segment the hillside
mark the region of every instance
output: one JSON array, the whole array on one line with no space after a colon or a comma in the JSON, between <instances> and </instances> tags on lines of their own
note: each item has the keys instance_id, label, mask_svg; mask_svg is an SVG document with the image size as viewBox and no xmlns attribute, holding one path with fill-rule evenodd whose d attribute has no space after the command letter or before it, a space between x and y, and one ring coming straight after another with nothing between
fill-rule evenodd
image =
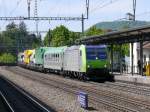
<instances>
[{"instance_id":1,"label":"hillside","mask_svg":"<svg viewBox=\"0 0 150 112\"><path fill-rule=\"evenodd\" d=\"M150 22L142 21L115 21L111 22L101 22L94 25L95 27L96 25L96 28L100 29L100 28L104 30L114 30L112 31L123 30L124 29L137 27L146 25L150 25Z\"/></svg>"}]
</instances>

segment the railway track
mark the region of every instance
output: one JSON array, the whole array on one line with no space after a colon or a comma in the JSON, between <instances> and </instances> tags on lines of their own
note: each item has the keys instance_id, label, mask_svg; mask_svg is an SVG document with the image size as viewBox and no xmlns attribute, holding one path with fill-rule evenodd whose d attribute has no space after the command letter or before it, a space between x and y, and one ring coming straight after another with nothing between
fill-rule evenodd
<instances>
[{"instance_id":1,"label":"railway track","mask_svg":"<svg viewBox=\"0 0 150 112\"><path fill-rule=\"evenodd\" d=\"M49 79L42 77L44 76L39 76L38 73L32 72L31 74L31 71L21 71L17 70L9 69L10 70L17 74L20 74L27 78L29 78L35 81L35 80L43 83L47 85L54 86L52 87L58 88L64 91L72 94L76 94L77 92L81 90L87 92L89 95L90 100L93 104L97 103L99 104L103 104L108 110L121 111L138 112L144 111L145 112L149 112L150 110L150 106L149 102L145 102L141 100L139 101L136 100L138 99L131 98L127 98L118 94L115 94L110 91L103 90L92 88L87 87L83 86L74 86L76 85L66 83L59 80L53 79Z\"/></svg>"},{"instance_id":2,"label":"railway track","mask_svg":"<svg viewBox=\"0 0 150 112\"><path fill-rule=\"evenodd\" d=\"M6 99L2 92L0 90L0 112L15 112L13 110Z\"/></svg>"},{"instance_id":3,"label":"railway track","mask_svg":"<svg viewBox=\"0 0 150 112\"><path fill-rule=\"evenodd\" d=\"M138 86L137 85L124 83L118 82L113 83L113 82L99 83L91 82L92 84L96 84L102 87L108 87L106 88L116 89L122 91L136 94L150 97L150 87Z\"/></svg>"},{"instance_id":4,"label":"railway track","mask_svg":"<svg viewBox=\"0 0 150 112\"><path fill-rule=\"evenodd\" d=\"M150 87L150 85L149 84L139 83L137 82L136 77L133 82L126 81L122 80L115 80L116 82L121 83L128 84L135 85L143 87Z\"/></svg>"},{"instance_id":5,"label":"railway track","mask_svg":"<svg viewBox=\"0 0 150 112\"><path fill-rule=\"evenodd\" d=\"M9 112L52 112L55 111L51 109L46 105L41 102L37 99L36 99L32 96L13 83L5 78L1 76L0 79L0 86L1 94L5 100L6 102L7 100L7 104L9 108Z\"/></svg>"}]
</instances>

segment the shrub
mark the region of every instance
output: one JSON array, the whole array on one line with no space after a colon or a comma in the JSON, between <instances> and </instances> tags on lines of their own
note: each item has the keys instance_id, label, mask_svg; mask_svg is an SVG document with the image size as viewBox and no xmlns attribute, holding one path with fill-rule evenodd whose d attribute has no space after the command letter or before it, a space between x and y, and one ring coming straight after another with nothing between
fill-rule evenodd
<instances>
[{"instance_id":1,"label":"shrub","mask_svg":"<svg viewBox=\"0 0 150 112\"><path fill-rule=\"evenodd\" d=\"M16 57L13 55L9 53L3 53L2 55L1 53L0 59L0 63L16 63Z\"/></svg>"}]
</instances>

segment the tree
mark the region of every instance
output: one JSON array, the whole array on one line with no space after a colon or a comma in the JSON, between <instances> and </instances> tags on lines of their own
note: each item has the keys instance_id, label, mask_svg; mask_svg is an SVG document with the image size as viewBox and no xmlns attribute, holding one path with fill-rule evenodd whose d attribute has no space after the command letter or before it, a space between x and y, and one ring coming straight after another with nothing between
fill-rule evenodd
<instances>
[{"instance_id":1,"label":"tree","mask_svg":"<svg viewBox=\"0 0 150 112\"><path fill-rule=\"evenodd\" d=\"M88 29L85 33L86 36L90 36L97 35L104 34L104 31L101 29L97 29L96 26L92 26L92 27Z\"/></svg>"},{"instance_id":2,"label":"tree","mask_svg":"<svg viewBox=\"0 0 150 112\"><path fill-rule=\"evenodd\" d=\"M44 45L47 46L57 46L55 47L60 46L70 45L74 44L74 41L79 38L80 38L81 33L77 32L69 31L69 29L62 25L58 27L57 27L53 30L49 30L46 35L44 39Z\"/></svg>"},{"instance_id":3,"label":"tree","mask_svg":"<svg viewBox=\"0 0 150 112\"><path fill-rule=\"evenodd\" d=\"M81 37L81 33L77 32L70 32L69 35L69 40L68 45L72 45L76 42L74 41L78 39Z\"/></svg>"},{"instance_id":4,"label":"tree","mask_svg":"<svg viewBox=\"0 0 150 112\"><path fill-rule=\"evenodd\" d=\"M56 27L53 31L52 36L51 45L56 47L61 46L67 45L69 41L69 31L65 26L61 25L62 26Z\"/></svg>"},{"instance_id":5,"label":"tree","mask_svg":"<svg viewBox=\"0 0 150 112\"><path fill-rule=\"evenodd\" d=\"M1 46L2 49L1 52L9 52L10 50L14 50L15 48L13 47L18 46L15 44L17 44L18 30L19 32L17 25L13 22L9 24L6 26L6 31L3 31L1 35L2 35Z\"/></svg>"},{"instance_id":6,"label":"tree","mask_svg":"<svg viewBox=\"0 0 150 112\"><path fill-rule=\"evenodd\" d=\"M27 32L27 28L25 23L23 21L21 22L20 22L19 26L19 30L21 33L27 35L25 34L29 34Z\"/></svg>"},{"instance_id":7,"label":"tree","mask_svg":"<svg viewBox=\"0 0 150 112\"><path fill-rule=\"evenodd\" d=\"M30 40L33 42L31 43L32 49L36 48L41 46L42 41L41 40L41 36L40 34L37 38L35 34L31 34L30 36L29 34L29 38L33 40Z\"/></svg>"},{"instance_id":8,"label":"tree","mask_svg":"<svg viewBox=\"0 0 150 112\"><path fill-rule=\"evenodd\" d=\"M36 37L35 35L31 34L30 35L27 31L26 24L23 22L22 22L18 25L13 22L9 24L6 27L6 31L4 31L1 33L0 34L0 55L4 55L2 54L10 52L13 54L17 55L17 52L22 52L26 49L31 49L41 45L41 39Z\"/></svg>"},{"instance_id":9,"label":"tree","mask_svg":"<svg viewBox=\"0 0 150 112\"><path fill-rule=\"evenodd\" d=\"M50 46L51 41L52 37L52 30L49 29L49 30L46 35L44 39L44 45L46 46Z\"/></svg>"},{"instance_id":10,"label":"tree","mask_svg":"<svg viewBox=\"0 0 150 112\"><path fill-rule=\"evenodd\" d=\"M28 49L32 48L33 38L32 40L31 33L30 35L27 31L27 26L26 25L23 21L21 22L20 22L18 26L19 32L19 36L17 40L18 44L19 43L18 47L19 45L19 51L23 51L23 50L28 48Z\"/></svg>"},{"instance_id":11,"label":"tree","mask_svg":"<svg viewBox=\"0 0 150 112\"><path fill-rule=\"evenodd\" d=\"M6 26L6 31L9 31L17 28L17 25L13 22L9 24Z\"/></svg>"}]
</instances>

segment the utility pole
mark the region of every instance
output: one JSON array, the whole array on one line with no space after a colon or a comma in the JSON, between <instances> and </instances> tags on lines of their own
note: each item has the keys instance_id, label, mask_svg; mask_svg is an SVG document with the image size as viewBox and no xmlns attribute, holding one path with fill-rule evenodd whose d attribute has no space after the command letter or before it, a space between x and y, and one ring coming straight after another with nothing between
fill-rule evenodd
<instances>
[{"instance_id":1,"label":"utility pole","mask_svg":"<svg viewBox=\"0 0 150 112\"><path fill-rule=\"evenodd\" d=\"M49 28L48 35L48 42L50 48L50 46L51 34L51 30Z\"/></svg>"},{"instance_id":2,"label":"utility pole","mask_svg":"<svg viewBox=\"0 0 150 112\"><path fill-rule=\"evenodd\" d=\"M143 41L141 40L139 44L140 46L140 64L141 68L139 68L139 71L142 76L143 76L143 64L144 66L143 61ZM133 0L133 17L134 15L133 21L137 20L136 19L135 17L136 11L136 0ZM137 43L136 42L136 44L137 44ZM132 63L133 63L133 62L132 61Z\"/></svg>"},{"instance_id":3,"label":"utility pole","mask_svg":"<svg viewBox=\"0 0 150 112\"><path fill-rule=\"evenodd\" d=\"M89 0L86 0L86 11L87 15L86 19L88 19L89 15Z\"/></svg>"},{"instance_id":4,"label":"utility pole","mask_svg":"<svg viewBox=\"0 0 150 112\"><path fill-rule=\"evenodd\" d=\"M82 22L81 20L82 24L82 35L84 35L84 18L85 20L83 13L82 16Z\"/></svg>"},{"instance_id":5,"label":"utility pole","mask_svg":"<svg viewBox=\"0 0 150 112\"><path fill-rule=\"evenodd\" d=\"M136 0L133 0L133 13L127 13L129 21L130 20L135 21L135 17L136 9ZM134 44L133 42L130 44L131 48L130 46L131 53L130 51L131 55L130 54L131 58L131 72L133 76L133 59L135 59L135 56L133 54L133 46L136 46L137 43Z\"/></svg>"},{"instance_id":6,"label":"utility pole","mask_svg":"<svg viewBox=\"0 0 150 112\"><path fill-rule=\"evenodd\" d=\"M137 43L133 44L135 43L131 43L131 71L133 76L133 59L135 59L135 56L133 54L133 46ZM133 0L133 14L134 15L130 14L131 18L133 16L132 20L135 21L135 17L136 9L136 0Z\"/></svg>"},{"instance_id":7,"label":"utility pole","mask_svg":"<svg viewBox=\"0 0 150 112\"><path fill-rule=\"evenodd\" d=\"M81 17L82 29L82 34L84 37L84 20L89 18L89 0L86 0L86 17L84 17L83 13Z\"/></svg>"},{"instance_id":8,"label":"utility pole","mask_svg":"<svg viewBox=\"0 0 150 112\"><path fill-rule=\"evenodd\" d=\"M37 35L38 35L39 31L38 30L38 23L41 19L41 21L45 21L54 20L52 21L56 20L54 21L59 20L74 21L81 21L82 31L83 35L84 33L84 20L89 18L89 1L91 0L85 0L86 2L86 15L81 14L83 15L79 17L39 17L38 14L38 0L34 0L35 3L34 16L35 17L31 16L30 12L31 8L30 4L31 6L31 1L33 0L27 0L28 10L28 17L21 17L23 16L15 17L0 17L0 21L11 20L9 21L16 20L14 21L22 20L26 20L35 21L36 26L35 27Z\"/></svg>"},{"instance_id":9,"label":"utility pole","mask_svg":"<svg viewBox=\"0 0 150 112\"><path fill-rule=\"evenodd\" d=\"M133 0L133 16L134 16L133 20L135 21L135 17L136 9L136 0Z\"/></svg>"},{"instance_id":10,"label":"utility pole","mask_svg":"<svg viewBox=\"0 0 150 112\"><path fill-rule=\"evenodd\" d=\"M35 5L34 16L35 18L38 17L38 2L39 1L35 0ZM37 35L38 37L38 20L34 21L37 23L35 23L36 25L36 29Z\"/></svg>"},{"instance_id":11,"label":"utility pole","mask_svg":"<svg viewBox=\"0 0 150 112\"><path fill-rule=\"evenodd\" d=\"M30 18L30 8L31 0L27 0L28 10L28 18Z\"/></svg>"}]
</instances>

